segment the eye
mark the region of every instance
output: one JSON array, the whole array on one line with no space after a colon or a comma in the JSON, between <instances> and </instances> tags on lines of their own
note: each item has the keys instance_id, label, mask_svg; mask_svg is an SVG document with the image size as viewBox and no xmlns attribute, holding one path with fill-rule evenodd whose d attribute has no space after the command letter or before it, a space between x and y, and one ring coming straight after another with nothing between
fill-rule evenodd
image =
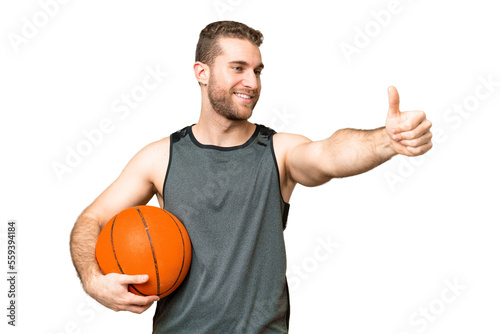
<instances>
[{"instance_id":1,"label":"eye","mask_svg":"<svg viewBox=\"0 0 500 334\"><path fill-rule=\"evenodd\" d=\"M241 71L242 69L242 67L237 66L232 68L237 71Z\"/></svg>"},{"instance_id":2,"label":"eye","mask_svg":"<svg viewBox=\"0 0 500 334\"><path fill-rule=\"evenodd\" d=\"M260 76L262 73L262 71L260 70L255 70L254 73L258 76Z\"/></svg>"}]
</instances>

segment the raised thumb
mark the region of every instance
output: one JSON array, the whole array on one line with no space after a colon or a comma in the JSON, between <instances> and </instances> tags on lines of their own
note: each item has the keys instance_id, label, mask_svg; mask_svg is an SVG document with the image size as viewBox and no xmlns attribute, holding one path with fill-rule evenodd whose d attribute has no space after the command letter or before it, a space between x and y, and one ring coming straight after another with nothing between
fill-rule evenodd
<instances>
[{"instance_id":1,"label":"raised thumb","mask_svg":"<svg viewBox=\"0 0 500 334\"><path fill-rule=\"evenodd\" d=\"M388 114L391 115L397 116L400 114L399 105L400 100L399 98L399 94L397 90L394 86L389 86L388 89L388 93L389 107Z\"/></svg>"}]
</instances>

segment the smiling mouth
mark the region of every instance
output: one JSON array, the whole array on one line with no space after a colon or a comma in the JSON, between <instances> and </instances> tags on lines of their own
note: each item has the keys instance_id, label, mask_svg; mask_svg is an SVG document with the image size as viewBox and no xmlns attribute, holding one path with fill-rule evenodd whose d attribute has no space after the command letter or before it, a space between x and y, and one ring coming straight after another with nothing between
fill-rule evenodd
<instances>
[{"instance_id":1,"label":"smiling mouth","mask_svg":"<svg viewBox=\"0 0 500 334\"><path fill-rule=\"evenodd\" d=\"M253 97L250 95L248 95L243 93L239 93L235 92L236 93L232 93L238 97L239 97L243 99L249 100Z\"/></svg>"}]
</instances>

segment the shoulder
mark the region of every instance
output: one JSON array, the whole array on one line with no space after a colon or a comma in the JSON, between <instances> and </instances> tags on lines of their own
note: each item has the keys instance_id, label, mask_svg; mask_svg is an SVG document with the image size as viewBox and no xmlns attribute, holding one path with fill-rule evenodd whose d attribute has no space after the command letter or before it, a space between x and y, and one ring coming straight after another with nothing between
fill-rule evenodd
<instances>
[{"instance_id":1,"label":"shoulder","mask_svg":"<svg viewBox=\"0 0 500 334\"><path fill-rule=\"evenodd\" d=\"M170 148L170 137L166 137L149 144L144 147L138 152L134 158L136 158L139 160L146 160L151 163L158 159L165 158L163 157L168 156Z\"/></svg>"},{"instance_id":2,"label":"shoulder","mask_svg":"<svg viewBox=\"0 0 500 334\"><path fill-rule=\"evenodd\" d=\"M192 127L190 126L186 126L186 127L171 134L171 135L168 139L173 141L173 143L174 143L187 136L188 132L188 130Z\"/></svg>"},{"instance_id":3,"label":"shoulder","mask_svg":"<svg viewBox=\"0 0 500 334\"><path fill-rule=\"evenodd\" d=\"M276 133L273 137L273 145L276 152L285 153L299 145L305 143L311 142L311 140L303 135L287 133Z\"/></svg>"},{"instance_id":4,"label":"shoulder","mask_svg":"<svg viewBox=\"0 0 500 334\"><path fill-rule=\"evenodd\" d=\"M149 144L145 146L135 154L126 167L133 170L151 181L157 178L165 169L165 165L168 164L170 145L170 137L166 137Z\"/></svg>"},{"instance_id":5,"label":"shoulder","mask_svg":"<svg viewBox=\"0 0 500 334\"><path fill-rule=\"evenodd\" d=\"M283 199L288 203L295 185L290 173L290 159L291 153L294 149L302 144L311 142L311 140L304 136L296 134L286 133L276 133L273 137L273 148L280 177L280 185Z\"/></svg>"},{"instance_id":6,"label":"shoulder","mask_svg":"<svg viewBox=\"0 0 500 334\"><path fill-rule=\"evenodd\" d=\"M288 133L277 132L273 129L261 124L256 124L259 128L259 136L265 138L263 139L268 139L272 138L273 144L275 150L281 150L286 149L305 142L310 142L310 140L304 136L296 134Z\"/></svg>"},{"instance_id":7,"label":"shoulder","mask_svg":"<svg viewBox=\"0 0 500 334\"><path fill-rule=\"evenodd\" d=\"M273 136L273 143L274 153L279 164L283 172L288 173L289 169L289 160L295 148L299 147L303 144L309 143L312 141L310 139L302 135L297 134L285 133L278 133Z\"/></svg>"}]
</instances>

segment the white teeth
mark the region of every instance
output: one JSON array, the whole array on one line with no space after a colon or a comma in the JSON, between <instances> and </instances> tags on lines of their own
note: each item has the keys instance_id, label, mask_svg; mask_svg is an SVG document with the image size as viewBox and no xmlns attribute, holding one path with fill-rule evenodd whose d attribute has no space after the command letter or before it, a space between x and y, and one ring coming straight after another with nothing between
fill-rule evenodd
<instances>
[{"instance_id":1,"label":"white teeth","mask_svg":"<svg viewBox=\"0 0 500 334\"><path fill-rule=\"evenodd\" d=\"M243 98L248 99L252 98L248 95L243 94L239 93L235 93L235 95L236 95Z\"/></svg>"}]
</instances>

